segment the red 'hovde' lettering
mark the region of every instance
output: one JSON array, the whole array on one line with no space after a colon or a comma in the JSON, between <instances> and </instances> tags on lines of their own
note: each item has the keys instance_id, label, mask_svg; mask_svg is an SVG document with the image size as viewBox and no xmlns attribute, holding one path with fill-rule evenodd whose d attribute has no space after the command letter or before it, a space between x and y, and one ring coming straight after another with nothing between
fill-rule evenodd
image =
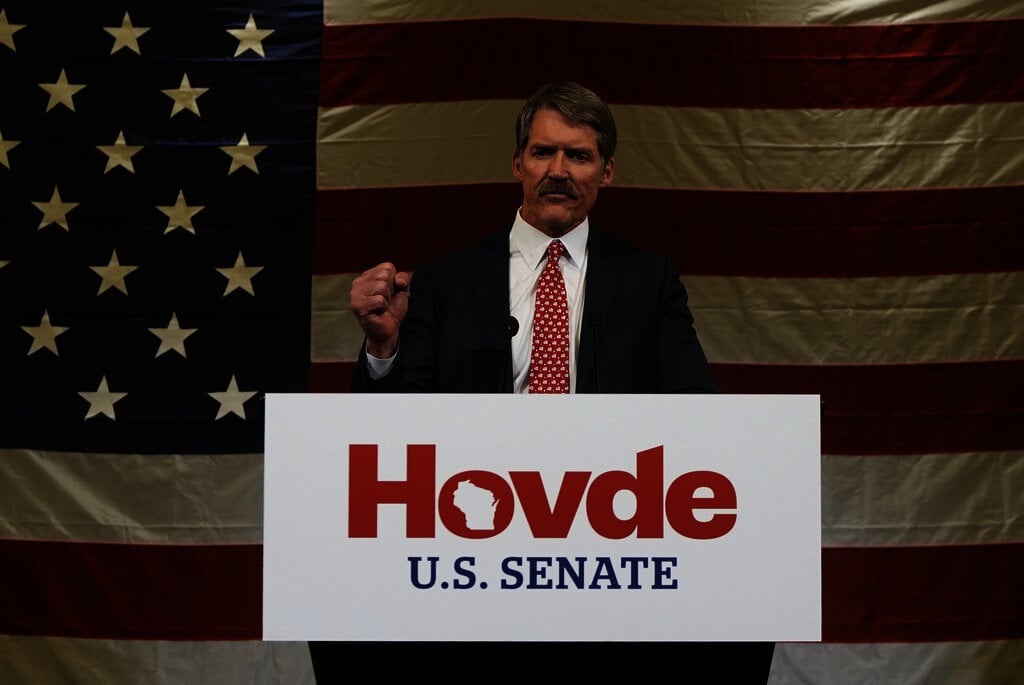
<instances>
[{"instance_id":1,"label":"red 'hovde' lettering","mask_svg":"<svg viewBox=\"0 0 1024 685\"><path fill-rule=\"evenodd\" d=\"M585 497L586 520L598 535L615 540L635 535L640 538L664 538L664 522L683 537L706 540L722 537L731 531L736 521L737 496L731 481L721 473L704 470L687 472L677 477L665 489L663 445L636 453L635 474L617 469L599 474L591 481L591 471L565 471L552 505L538 471L513 471L508 474L512 484L496 473L482 470L462 471L445 480L438 493L436 486L436 449L434 445L407 445L406 480L381 481L378 476L378 449L376 445L349 445L349 536L355 538L377 537L377 508L384 503L406 506L406 535L411 538L434 538L437 517L451 534L466 538L492 538L507 529L514 516L516 498L534 538L567 538ZM495 498L493 526L484 530L468 528L464 514L453 503L453 492L465 481L491 492ZM631 516L620 519L614 508L614 500L621 491L631 493L637 506ZM710 490L711 496L697 496L701 490ZM708 511L708 516L696 517L695 511Z\"/></svg>"},{"instance_id":2,"label":"red 'hovde' lettering","mask_svg":"<svg viewBox=\"0 0 1024 685\"><path fill-rule=\"evenodd\" d=\"M378 445L349 445L349 496L348 500L349 536L354 538L377 537L377 505L387 503L406 505L406 535L411 538L435 538L434 494L436 449L434 445L407 445L407 481L378 481Z\"/></svg>"}]
</instances>

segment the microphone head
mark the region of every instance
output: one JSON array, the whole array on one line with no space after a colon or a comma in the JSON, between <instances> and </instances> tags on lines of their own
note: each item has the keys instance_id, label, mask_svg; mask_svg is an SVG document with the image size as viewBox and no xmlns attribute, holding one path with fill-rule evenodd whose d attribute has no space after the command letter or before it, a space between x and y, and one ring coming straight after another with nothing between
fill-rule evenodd
<instances>
[{"instance_id":1,"label":"microphone head","mask_svg":"<svg viewBox=\"0 0 1024 685\"><path fill-rule=\"evenodd\" d=\"M510 316L508 322L508 334L510 338L515 336L519 332L520 325L518 321L514 316Z\"/></svg>"}]
</instances>

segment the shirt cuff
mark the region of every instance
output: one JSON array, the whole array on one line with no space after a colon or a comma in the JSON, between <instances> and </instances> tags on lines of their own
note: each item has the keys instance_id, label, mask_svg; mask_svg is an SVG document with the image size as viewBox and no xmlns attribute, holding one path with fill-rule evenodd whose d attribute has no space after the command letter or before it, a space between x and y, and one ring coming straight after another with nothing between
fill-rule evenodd
<instances>
[{"instance_id":1,"label":"shirt cuff","mask_svg":"<svg viewBox=\"0 0 1024 685\"><path fill-rule=\"evenodd\" d=\"M397 350L391 357L384 359L377 358L368 352L366 354L369 375L372 380L378 380L389 373L397 356Z\"/></svg>"}]
</instances>

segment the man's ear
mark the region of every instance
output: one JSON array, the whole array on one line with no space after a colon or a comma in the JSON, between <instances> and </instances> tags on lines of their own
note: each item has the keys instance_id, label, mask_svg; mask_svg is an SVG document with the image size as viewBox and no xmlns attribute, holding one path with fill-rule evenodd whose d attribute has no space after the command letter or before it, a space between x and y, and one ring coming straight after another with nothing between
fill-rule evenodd
<instances>
[{"instance_id":1,"label":"man's ear","mask_svg":"<svg viewBox=\"0 0 1024 685\"><path fill-rule=\"evenodd\" d=\"M601 182L600 181L600 186L610 185L614 176L614 157L610 157L605 165Z\"/></svg>"},{"instance_id":2,"label":"man's ear","mask_svg":"<svg viewBox=\"0 0 1024 685\"><path fill-rule=\"evenodd\" d=\"M512 165L513 175L517 180L522 181L523 176L521 166L521 156L514 152L513 154Z\"/></svg>"}]
</instances>

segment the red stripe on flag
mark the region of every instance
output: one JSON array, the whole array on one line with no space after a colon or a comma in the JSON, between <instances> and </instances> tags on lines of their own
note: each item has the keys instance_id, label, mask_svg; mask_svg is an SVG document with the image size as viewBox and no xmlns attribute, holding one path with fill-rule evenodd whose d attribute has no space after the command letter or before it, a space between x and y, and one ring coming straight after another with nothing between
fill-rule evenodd
<instances>
[{"instance_id":1,"label":"red stripe on flag","mask_svg":"<svg viewBox=\"0 0 1024 685\"><path fill-rule=\"evenodd\" d=\"M823 550L823 640L830 642L899 642L1016 639L1024 637L1024 586L1021 582L1021 571L1024 567L1024 543L930 547L832 548Z\"/></svg>"},{"instance_id":2,"label":"red stripe on flag","mask_svg":"<svg viewBox=\"0 0 1024 685\"><path fill-rule=\"evenodd\" d=\"M350 392L352 375L356 365L355 362L313 362L311 366L309 389L311 393L327 393Z\"/></svg>"},{"instance_id":3,"label":"red stripe on flag","mask_svg":"<svg viewBox=\"0 0 1024 685\"><path fill-rule=\"evenodd\" d=\"M826 454L859 454L941 453L1024 449L1024 398L1019 391L1024 385L1024 360L948 363L864 365L806 365L714 364L711 372L725 393L820 394L824 403L821 447Z\"/></svg>"},{"instance_id":4,"label":"red stripe on flag","mask_svg":"<svg viewBox=\"0 0 1024 685\"><path fill-rule=\"evenodd\" d=\"M678 106L760 108L871 108L1024 100L1024 84L1019 67L1024 49L1024 21L972 22L855 26L694 26L504 18L327 26L324 36L320 105L379 104L488 99L526 99L536 87L539 73L549 80L572 78L597 91L609 102ZM601 60L580 46L601 46ZM524 50L524 36L544 50ZM458 65L458 78L452 78L452 65Z\"/></svg>"},{"instance_id":5,"label":"red stripe on flag","mask_svg":"<svg viewBox=\"0 0 1024 685\"><path fill-rule=\"evenodd\" d=\"M834 192L772 192L622 188L613 186L603 190L591 216L596 227L671 256L682 273L698 275L738 275L756 277L852 277L1024 271L1024 253L1020 241L1020 226L1024 224L1024 186L888 191ZM360 272L386 259L408 269L510 226L522 192L515 183L453 186L331 190L318 191L314 260L314 274Z\"/></svg>"},{"instance_id":6,"label":"red stripe on flag","mask_svg":"<svg viewBox=\"0 0 1024 685\"><path fill-rule=\"evenodd\" d=\"M822 451L827 454L882 454L944 453L1024 449L1024 406L1019 389L1024 386L1024 360L935 364L874 365L794 365L712 364L712 373L724 392L759 394L820 394L825 402L822 426ZM311 391L316 392L348 391L353 362L317 362L311 366Z\"/></svg>"},{"instance_id":7,"label":"red stripe on flag","mask_svg":"<svg viewBox=\"0 0 1024 685\"><path fill-rule=\"evenodd\" d=\"M313 271L316 275L362 271L382 261L392 261L402 269L408 269L488 236L503 228L510 229L522 199L522 189L517 184L498 184L335 190L320 190L317 194L314 240ZM509 171L511 177L511 142Z\"/></svg>"},{"instance_id":8,"label":"red stripe on flag","mask_svg":"<svg viewBox=\"0 0 1024 685\"><path fill-rule=\"evenodd\" d=\"M0 633L112 639L223 640L259 639L262 629L262 545L196 546L117 544L16 540L1 540L0 545L0 567L8 580L0 585Z\"/></svg>"},{"instance_id":9,"label":"red stripe on flag","mask_svg":"<svg viewBox=\"0 0 1024 685\"><path fill-rule=\"evenodd\" d=\"M258 639L261 631L261 547L256 545L224 546L164 546L22 541L0 541L0 563L10 581L0 588L0 633L30 635L56 635L68 637L193 640L200 639ZM893 641L1010 639L1024 637L1024 595L1018 573L1024 566L1024 543L936 547L832 548L823 550L823 634L826 641Z\"/></svg>"},{"instance_id":10,"label":"red stripe on flag","mask_svg":"<svg viewBox=\"0 0 1024 685\"><path fill-rule=\"evenodd\" d=\"M980 273L1024 270L1024 251L1021 247L1020 227L1024 224L1024 186L842 192L797 192L676 190L612 187L605 189L593 212L595 222L626 239L641 240L646 247L671 255L682 273L700 275L738 275L756 277L849 277L921 275L941 273Z\"/></svg>"}]
</instances>

